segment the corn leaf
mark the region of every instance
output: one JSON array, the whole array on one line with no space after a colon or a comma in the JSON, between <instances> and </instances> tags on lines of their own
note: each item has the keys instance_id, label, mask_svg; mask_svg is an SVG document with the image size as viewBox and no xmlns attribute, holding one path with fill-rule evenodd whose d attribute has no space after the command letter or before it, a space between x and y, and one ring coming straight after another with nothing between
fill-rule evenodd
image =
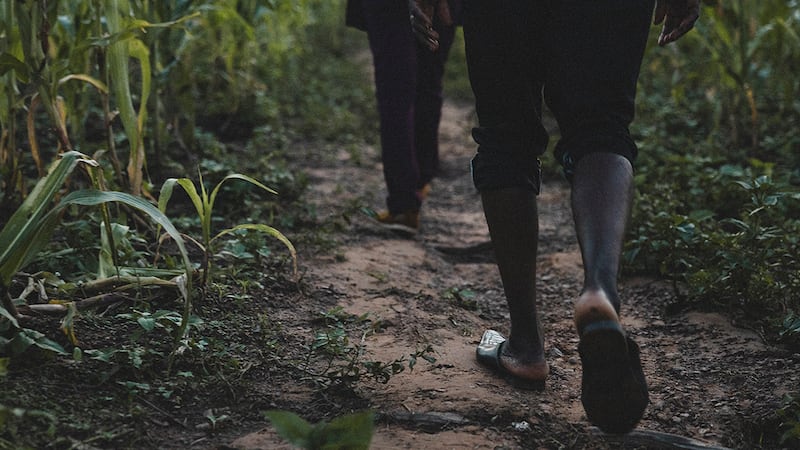
<instances>
[{"instance_id":1,"label":"corn leaf","mask_svg":"<svg viewBox=\"0 0 800 450\"><path fill-rule=\"evenodd\" d=\"M127 39L117 41L109 45L107 55L108 70L111 77L114 96L123 126L128 139L130 150L129 162L127 169L130 184L131 192L137 196L141 193L143 178L144 151L142 138L138 124L138 115L133 105L129 74L130 45ZM127 0L106 0L105 8L109 31L113 33L121 32L124 28L121 10L129 11L129 5ZM131 34L129 39L133 39L135 35Z\"/></svg>"},{"instance_id":2,"label":"corn leaf","mask_svg":"<svg viewBox=\"0 0 800 450\"><path fill-rule=\"evenodd\" d=\"M61 159L55 162L46 176L38 182L30 194L9 220L0 233L0 281L3 285L8 286L13 276L32 256L28 254L30 249L41 243L36 241L36 237L41 237L40 232L46 216L52 217L51 202L62 187L65 181L79 163L97 164L79 152L70 151L62 155Z\"/></svg>"},{"instance_id":3,"label":"corn leaf","mask_svg":"<svg viewBox=\"0 0 800 450\"><path fill-rule=\"evenodd\" d=\"M66 355L67 353L62 346L46 337L44 334L32 329L22 328L16 334L7 345L12 355L16 355L24 353L30 346L35 346L45 350L51 351L59 354Z\"/></svg>"},{"instance_id":4,"label":"corn leaf","mask_svg":"<svg viewBox=\"0 0 800 450\"><path fill-rule=\"evenodd\" d=\"M270 193L275 194L279 194L275 190L270 188L258 181L251 177L245 175L239 174L232 174L227 176L217 184L212 192L210 199L210 204L212 208L219 190L223 183L228 180L234 180L236 179L246 181Z\"/></svg>"},{"instance_id":5,"label":"corn leaf","mask_svg":"<svg viewBox=\"0 0 800 450\"><path fill-rule=\"evenodd\" d=\"M10 53L2 53L0 56L0 76L4 75L9 71L13 69L18 80L24 83L28 83L30 79L30 72L27 65Z\"/></svg>"},{"instance_id":6,"label":"corn leaf","mask_svg":"<svg viewBox=\"0 0 800 450\"><path fill-rule=\"evenodd\" d=\"M101 191L88 189L73 192L64 197L64 198L53 212L55 213L66 206L72 205L95 206L109 202L119 202L144 212L170 235L180 250L187 272L191 271L191 266L182 236L180 234L171 222L162 212L145 200L141 198L127 193L112 191Z\"/></svg>"},{"instance_id":7,"label":"corn leaf","mask_svg":"<svg viewBox=\"0 0 800 450\"><path fill-rule=\"evenodd\" d=\"M83 81L91 85L97 89L100 93L107 94L109 91L107 85L101 81L95 78L85 74L73 74L63 77L58 81L59 85L66 83L67 81L76 80Z\"/></svg>"}]
</instances>

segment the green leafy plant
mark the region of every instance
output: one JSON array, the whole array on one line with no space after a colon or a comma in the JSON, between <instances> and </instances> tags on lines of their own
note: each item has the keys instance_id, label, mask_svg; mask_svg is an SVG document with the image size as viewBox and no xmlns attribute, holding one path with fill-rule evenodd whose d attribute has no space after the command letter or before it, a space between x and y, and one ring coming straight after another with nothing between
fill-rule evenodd
<instances>
[{"instance_id":1,"label":"green leafy plant","mask_svg":"<svg viewBox=\"0 0 800 450\"><path fill-rule=\"evenodd\" d=\"M95 360L124 367L130 367L138 371L153 366L154 362L164 357L163 353L146 342L143 337L151 334L158 330L174 336L183 325L183 318L180 313L168 310L158 310L152 313L139 310L134 310L128 313L117 314L118 318L130 320L137 323L138 329L130 334L130 343L117 347L98 349L89 349L82 352ZM204 351L205 347L205 340L193 340L186 336L181 340L181 346L174 351L178 354L188 350ZM188 321L187 329L200 330L205 322L197 316L191 315Z\"/></svg>"},{"instance_id":2,"label":"green leafy plant","mask_svg":"<svg viewBox=\"0 0 800 450\"><path fill-rule=\"evenodd\" d=\"M218 239L239 230L251 230L265 233L275 238L285 245L289 251L293 261L295 274L297 261L296 250L288 238L275 228L264 224L239 224L224 230L212 236L211 230L215 201L222 185L229 180L243 180L273 194L278 193L251 177L239 174L234 174L224 177L209 194L200 175L200 188L199 193L192 180L185 178L177 179L173 178L166 180L162 186L159 197L159 209L164 212L171 197L175 186L180 186L189 197L194 206L201 224L201 241L193 240L203 252L202 275L201 287L206 286L211 257L214 253L213 246Z\"/></svg>"},{"instance_id":3,"label":"green leafy plant","mask_svg":"<svg viewBox=\"0 0 800 450\"><path fill-rule=\"evenodd\" d=\"M207 427L203 427L208 429L213 432L217 431L225 424L231 421L231 417L226 414L221 414L217 415L215 411L210 409L205 412L204 417L207 421Z\"/></svg>"},{"instance_id":4,"label":"green leafy plant","mask_svg":"<svg viewBox=\"0 0 800 450\"><path fill-rule=\"evenodd\" d=\"M191 308L191 273L192 267L181 236L166 216L145 200L126 193L109 191L83 190L72 192L65 196L53 207L52 202L75 167L81 162L91 168L97 166L96 162L77 152L66 152L60 160L55 163L49 174L38 183L33 191L9 220L0 233L0 295L2 295L3 309L9 317L17 318L16 307L10 297L9 289L12 279L19 270L31 261L48 240L51 234L58 224L63 210L69 206L102 206L110 202L120 202L146 214L158 223L175 241L183 258L185 274L179 278L177 283L184 300L184 312L183 319L174 336L177 344L184 337L188 324Z\"/></svg>"},{"instance_id":5,"label":"green leafy plant","mask_svg":"<svg viewBox=\"0 0 800 450\"><path fill-rule=\"evenodd\" d=\"M472 311L478 310L478 305L476 299L476 293L472 290L468 288L463 288L453 287L446 290L443 294L444 299L452 302L461 308Z\"/></svg>"},{"instance_id":6,"label":"green leafy plant","mask_svg":"<svg viewBox=\"0 0 800 450\"><path fill-rule=\"evenodd\" d=\"M222 23L234 31L242 28L231 18L220 22L198 21L198 17L222 10L236 12L236 7L228 4L211 6L207 0L176 2L112 0L100 2L81 0L50 2L42 0L5 1L0 11L0 96L0 159L4 175L2 182L7 200L17 193L24 194L25 187L16 142L21 116L26 114L28 137L32 155L41 174L43 166L39 153L35 126L37 105L44 108L56 133L58 150L73 150L70 133L79 138L79 145L86 144L87 128L98 114L107 138L105 152L109 152L119 183L128 183L132 194L142 194L149 111L153 109L157 118L164 119L164 99L150 100L151 94L176 92L180 90L195 92L197 87L177 84L187 73L167 70L176 65L185 66L191 76L192 58L185 51L199 53L198 48L211 42L216 30L205 29ZM122 175L115 148L117 144L111 123L118 117L130 149L126 180ZM184 33L188 23L194 20L203 32L203 44L185 45L192 40ZM234 59L239 42L225 40L213 56L225 54ZM95 86L98 96L85 91L86 85ZM155 136L157 146L164 137L162 133ZM132 69L138 69L138 76L131 77ZM165 124L162 120L155 122L158 128ZM234 68L229 66L229 73L234 75ZM197 77L189 76L190 83Z\"/></svg>"},{"instance_id":7,"label":"green leafy plant","mask_svg":"<svg viewBox=\"0 0 800 450\"><path fill-rule=\"evenodd\" d=\"M791 345L798 345L800 342L800 316L793 311L790 311L783 320L782 324L782 328L779 334L783 340L787 342Z\"/></svg>"},{"instance_id":8,"label":"green leafy plant","mask_svg":"<svg viewBox=\"0 0 800 450\"><path fill-rule=\"evenodd\" d=\"M760 313L747 315L763 322L772 339L778 340L780 330L777 326L787 310L798 310L798 299L794 294L800 285L800 261L796 256L798 252L800 223L791 212L798 207L798 190L788 182L787 175L775 176L774 165L752 160L749 166L722 165L710 158L683 155L663 157L661 166L645 166L646 173L640 173L639 194L625 250L625 271L654 272L675 282L688 301L724 309Z\"/></svg>"},{"instance_id":9,"label":"green leafy plant","mask_svg":"<svg viewBox=\"0 0 800 450\"><path fill-rule=\"evenodd\" d=\"M311 424L294 413L283 411L270 411L263 413L271 422L280 436L285 439L294 446L307 450L365 450L369 448L373 433L374 425L374 415L370 411L345 415L334 419L329 422L322 421L315 424Z\"/></svg>"},{"instance_id":10,"label":"green leafy plant","mask_svg":"<svg viewBox=\"0 0 800 450\"><path fill-rule=\"evenodd\" d=\"M38 182L36 187L12 216L0 232L0 294L3 306L12 316L17 316L16 309L9 296L8 289L15 274L31 260L44 243L47 237L54 227L56 216L49 214L52 201L60 190L67 178L81 161L91 164L84 156L76 152L68 152L53 167L48 175Z\"/></svg>"},{"instance_id":11,"label":"green leafy plant","mask_svg":"<svg viewBox=\"0 0 800 450\"><path fill-rule=\"evenodd\" d=\"M67 353L62 346L48 338L40 332L20 326L16 317L12 316L5 308L0 307L0 354L15 356L25 353L32 346L43 350L65 355Z\"/></svg>"},{"instance_id":12,"label":"green leafy plant","mask_svg":"<svg viewBox=\"0 0 800 450\"><path fill-rule=\"evenodd\" d=\"M780 443L787 446L800 444L800 398L796 395L784 395L782 407L776 412L781 421L780 427L783 432L780 439Z\"/></svg>"},{"instance_id":13,"label":"green leafy plant","mask_svg":"<svg viewBox=\"0 0 800 450\"><path fill-rule=\"evenodd\" d=\"M755 2L744 0L722 1L704 1L702 17L693 31L671 48L651 48L648 52L640 83L640 108L658 117L658 121L648 120L663 131L668 145L688 153L722 156L735 163L743 163L749 158L785 162L788 167L797 167L797 137L787 133L800 115L800 110L795 100L800 84L792 74L797 71L800 52L800 3L796 0L770 0Z\"/></svg>"},{"instance_id":14,"label":"green leafy plant","mask_svg":"<svg viewBox=\"0 0 800 450\"><path fill-rule=\"evenodd\" d=\"M120 36L123 32L127 32L127 38L120 38L114 39L107 49L108 67L110 76L113 81L113 88L123 126L128 137L130 151L130 155L127 172L132 194L140 195L142 191L143 177L143 168L145 161L144 134L151 77L149 50L140 40L133 38L129 30L125 30L123 21L128 15L130 8L128 0L110 0L106 5L106 18L109 33ZM131 90L131 83L128 76L131 57L135 57L141 68L141 75L140 106L138 112L134 108Z\"/></svg>"},{"instance_id":15,"label":"green leafy plant","mask_svg":"<svg viewBox=\"0 0 800 450\"><path fill-rule=\"evenodd\" d=\"M432 364L436 361L433 348L429 345L422 349L417 349L407 357L400 357L388 362L365 360L364 355L365 348L363 342L376 328L380 326L380 322L371 323L366 315L356 317L346 314L340 306L320 314L320 320L325 326L317 331L308 352L304 370L315 379L329 385L338 383L351 384L366 378L382 383L388 383L392 376L403 372L407 367L412 371L419 357ZM355 345L351 341L349 335L354 330L361 334L361 339Z\"/></svg>"},{"instance_id":16,"label":"green leafy plant","mask_svg":"<svg viewBox=\"0 0 800 450\"><path fill-rule=\"evenodd\" d=\"M21 423L39 422L43 424L43 434L51 438L55 435L58 419L48 412L35 409L19 408L9 407L0 403L0 434L6 437L11 437L12 443L0 437L0 448L5 449L12 449L19 448L16 444L19 432L18 428Z\"/></svg>"}]
</instances>

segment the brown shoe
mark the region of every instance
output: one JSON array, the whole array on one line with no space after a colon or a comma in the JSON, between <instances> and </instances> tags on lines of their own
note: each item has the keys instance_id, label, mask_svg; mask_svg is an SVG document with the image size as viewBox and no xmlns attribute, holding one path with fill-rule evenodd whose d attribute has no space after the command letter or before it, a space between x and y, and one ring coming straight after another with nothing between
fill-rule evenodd
<instances>
[{"instance_id":1,"label":"brown shoe","mask_svg":"<svg viewBox=\"0 0 800 450\"><path fill-rule=\"evenodd\" d=\"M431 185L430 183L426 183L426 184L416 191L417 195L420 199L420 200L425 201L429 195L431 190Z\"/></svg>"},{"instance_id":2,"label":"brown shoe","mask_svg":"<svg viewBox=\"0 0 800 450\"><path fill-rule=\"evenodd\" d=\"M409 235L415 235L419 228L419 210L411 210L396 214L392 214L388 211L384 211L377 214L375 220L384 228L404 234Z\"/></svg>"}]
</instances>

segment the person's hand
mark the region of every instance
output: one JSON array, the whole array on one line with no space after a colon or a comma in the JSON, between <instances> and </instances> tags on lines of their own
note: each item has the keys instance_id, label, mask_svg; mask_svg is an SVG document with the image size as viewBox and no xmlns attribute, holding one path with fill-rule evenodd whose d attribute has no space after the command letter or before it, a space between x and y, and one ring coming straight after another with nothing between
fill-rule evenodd
<instances>
[{"instance_id":1,"label":"person's hand","mask_svg":"<svg viewBox=\"0 0 800 450\"><path fill-rule=\"evenodd\" d=\"M452 25L452 19L447 0L408 0L408 5L412 30L417 40L424 45L431 51L437 50L439 46L439 35L433 28L432 18L437 17L446 25Z\"/></svg>"},{"instance_id":2,"label":"person's hand","mask_svg":"<svg viewBox=\"0 0 800 450\"><path fill-rule=\"evenodd\" d=\"M658 25L663 22L663 27L660 35L658 39L658 45L663 46L675 41L692 29L699 16L700 10L700 0L657 0L654 17L654 24Z\"/></svg>"}]
</instances>

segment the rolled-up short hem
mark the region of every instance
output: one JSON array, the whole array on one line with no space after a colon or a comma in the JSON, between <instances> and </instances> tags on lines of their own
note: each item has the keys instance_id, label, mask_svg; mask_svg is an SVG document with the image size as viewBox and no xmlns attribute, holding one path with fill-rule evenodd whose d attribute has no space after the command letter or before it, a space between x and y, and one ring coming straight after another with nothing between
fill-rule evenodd
<instances>
[{"instance_id":1,"label":"rolled-up short hem","mask_svg":"<svg viewBox=\"0 0 800 450\"><path fill-rule=\"evenodd\" d=\"M594 136L590 138L584 138L577 142L576 140L559 142L555 150L555 156L562 168L564 175L568 181L572 181L577 163L585 156L592 153L612 153L620 155L628 159L634 168L638 153L638 149L635 143L627 133L623 133L618 135L608 135Z\"/></svg>"},{"instance_id":2,"label":"rolled-up short hem","mask_svg":"<svg viewBox=\"0 0 800 450\"><path fill-rule=\"evenodd\" d=\"M546 149L548 138L547 134L543 127L535 128L526 127L516 123L506 123L488 127L477 127L472 130L473 137L478 146L478 150L471 162L471 172L474 186L480 191L493 190L508 188L525 188L539 193L541 182L541 164L538 158Z\"/></svg>"},{"instance_id":3,"label":"rolled-up short hem","mask_svg":"<svg viewBox=\"0 0 800 450\"><path fill-rule=\"evenodd\" d=\"M520 165L509 159L487 157L479 152L472 160L470 164L471 172L474 185L479 192L512 188L520 188L527 189L539 194L541 189L541 161L536 157L533 165L528 164Z\"/></svg>"}]
</instances>

